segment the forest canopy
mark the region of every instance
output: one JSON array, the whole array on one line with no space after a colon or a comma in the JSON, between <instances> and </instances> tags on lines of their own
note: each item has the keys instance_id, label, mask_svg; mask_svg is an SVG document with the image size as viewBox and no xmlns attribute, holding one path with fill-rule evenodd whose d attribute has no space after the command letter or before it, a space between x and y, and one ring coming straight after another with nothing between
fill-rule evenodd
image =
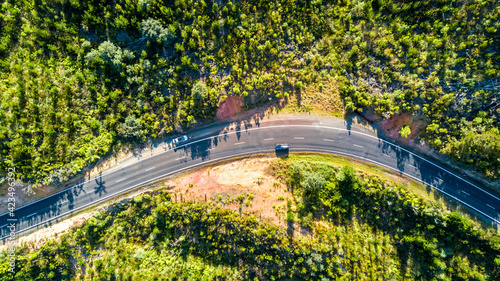
<instances>
[{"instance_id":1,"label":"forest canopy","mask_svg":"<svg viewBox=\"0 0 500 281\"><path fill-rule=\"evenodd\" d=\"M439 1L359 0L318 1L292 0L265 1L143 0L137 1L3 0L0 9L0 153L2 170L15 166L22 180L48 184L52 180L65 180L101 157L119 148L121 143L139 143L174 132L175 127L188 128L200 122L212 120L219 103L229 96L241 96L249 107L299 94L309 85L320 85L327 81L336 81L347 111L363 112L369 109L388 117L401 112L408 112L426 117L427 127L419 133L431 145L454 159L478 170L492 180L500 177L499 88L499 64L500 4L493 0ZM58 173L61 178L48 177Z\"/></svg>"}]
</instances>

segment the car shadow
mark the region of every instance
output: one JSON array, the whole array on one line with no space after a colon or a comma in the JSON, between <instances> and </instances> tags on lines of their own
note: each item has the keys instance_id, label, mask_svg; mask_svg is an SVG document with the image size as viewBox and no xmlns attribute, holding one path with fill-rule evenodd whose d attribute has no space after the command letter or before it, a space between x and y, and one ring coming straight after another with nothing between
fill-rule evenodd
<instances>
[{"instance_id":1,"label":"car shadow","mask_svg":"<svg viewBox=\"0 0 500 281\"><path fill-rule=\"evenodd\" d=\"M276 157L283 158L287 158L289 155L289 150L275 150Z\"/></svg>"}]
</instances>

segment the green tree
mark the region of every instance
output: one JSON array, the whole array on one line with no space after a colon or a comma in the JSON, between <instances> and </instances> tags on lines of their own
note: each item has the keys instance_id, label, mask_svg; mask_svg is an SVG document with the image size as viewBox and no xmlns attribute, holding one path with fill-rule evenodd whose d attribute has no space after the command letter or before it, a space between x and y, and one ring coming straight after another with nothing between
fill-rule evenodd
<instances>
[{"instance_id":1,"label":"green tree","mask_svg":"<svg viewBox=\"0 0 500 281\"><path fill-rule=\"evenodd\" d=\"M157 20L150 18L142 21L140 30L143 37L149 41L155 42L159 41L165 45L171 42L176 36L170 32L168 28L164 28L161 23Z\"/></svg>"},{"instance_id":2,"label":"green tree","mask_svg":"<svg viewBox=\"0 0 500 281\"><path fill-rule=\"evenodd\" d=\"M125 122L120 124L118 127L118 131L120 135L126 138L140 138L143 136L144 132L143 133L141 122L133 115L128 115L125 120Z\"/></svg>"},{"instance_id":3,"label":"green tree","mask_svg":"<svg viewBox=\"0 0 500 281\"><path fill-rule=\"evenodd\" d=\"M411 130L409 126L407 125L403 126L400 130L399 133L402 137L406 138L411 134Z\"/></svg>"},{"instance_id":4,"label":"green tree","mask_svg":"<svg viewBox=\"0 0 500 281\"><path fill-rule=\"evenodd\" d=\"M117 72L121 71L123 57L122 55L123 53L120 47L109 41L105 41L99 45L98 49L94 49L87 54L86 58L90 64L97 65L101 65L108 66L112 69Z\"/></svg>"},{"instance_id":5,"label":"green tree","mask_svg":"<svg viewBox=\"0 0 500 281\"><path fill-rule=\"evenodd\" d=\"M200 80L196 83L195 83L191 91L191 94L192 98L196 101L199 106L200 102L202 104L205 99L206 101L208 94L208 90L206 84Z\"/></svg>"}]
</instances>

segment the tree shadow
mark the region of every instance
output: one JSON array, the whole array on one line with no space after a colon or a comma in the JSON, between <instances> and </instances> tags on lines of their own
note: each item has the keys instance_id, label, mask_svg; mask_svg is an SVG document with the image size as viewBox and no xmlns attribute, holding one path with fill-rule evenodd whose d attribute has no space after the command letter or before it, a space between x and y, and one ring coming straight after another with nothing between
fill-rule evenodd
<instances>
[{"instance_id":1,"label":"tree shadow","mask_svg":"<svg viewBox=\"0 0 500 281\"><path fill-rule=\"evenodd\" d=\"M237 121L239 122L235 122L235 126L236 134L237 139L240 140L241 134L241 122Z\"/></svg>"},{"instance_id":2,"label":"tree shadow","mask_svg":"<svg viewBox=\"0 0 500 281\"><path fill-rule=\"evenodd\" d=\"M95 178L95 183L98 185L93 189L95 190L94 193L99 195L99 197L101 197L103 193L107 193L105 183L106 183L102 178L102 172L100 172L98 177Z\"/></svg>"},{"instance_id":3,"label":"tree shadow","mask_svg":"<svg viewBox=\"0 0 500 281\"><path fill-rule=\"evenodd\" d=\"M297 105L300 109L301 105L301 103L302 101L300 89L295 91L294 90L295 97L297 101Z\"/></svg>"},{"instance_id":4,"label":"tree shadow","mask_svg":"<svg viewBox=\"0 0 500 281\"><path fill-rule=\"evenodd\" d=\"M398 147L392 147L396 154L397 163L397 167L400 173L401 173L405 172L405 165L408 161L410 157L410 155L408 151L405 151Z\"/></svg>"},{"instance_id":5,"label":"tree shadow","mask_svg":"<svg viewBox=\"0 0 500 281\"><path fill-rule=\"evenodd\" d=\"M76 198L77 197L82 193L88 193L83 189L84 185L84 181L81 181L73 188L64 194L66 194L66 200L68 200L68 207L71 211L73 209L75 204Z\"/></svg>"},{"instance_id":6,"label":"tree shadow","mask_svg":"<svg viewBox=\"0 0 500 281\"><path fill-rule=\"evenodd\" d=\"M212 139L207 139L183 146L181 149L182 149L184 155L186 155L186 156L185 160L181 158L181 161L186 162L187 162L187 156L188 156L192 159L190 160L201 159L202 161L209 160L210 158L210 150L209 150L212 146L212 141L218 143L217 137L216 137Z\"/></svg>"},{"instance_id":7,"label":"tree shadow","mask_svg":"<svg viewBox=\"0 0 500 281\"><path fill-rule=\"evenodd\" d=\"M287 221L287 233L289 237L290 242L293 243L294 232L295 230L294 222L292 221Z\"/></svg>"},{"instance_id":8,"label":"tree shadow","mask_svg":"<svg viewBox=\"0 0 500 281\"><path fill-rule=\"evenodd\" d=\"M217 136L213 138L212 141L212 145L213 147L217 147L219 142L219 137Z\"/></svg>"},{"instance_id":9,"label":"tree shadow","mask_svg":"<svg viewBox=\"0 0 500 281\"><path fill-rule=\"evenodd\" d=\"M348 130L348 134L351 135L352 123L353 123L352 118L350 115L349 118L346 114L344 120L345 121L346 129Z\"/></svg>"}]
</instances>

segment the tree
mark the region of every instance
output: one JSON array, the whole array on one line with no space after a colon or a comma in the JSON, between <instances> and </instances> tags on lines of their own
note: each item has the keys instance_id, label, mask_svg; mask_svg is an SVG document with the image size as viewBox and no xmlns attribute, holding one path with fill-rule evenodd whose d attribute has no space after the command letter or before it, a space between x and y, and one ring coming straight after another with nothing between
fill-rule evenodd
<instances>
[{"instance_id":1,"label":"tree","mask_svg":"<svg viewBox=\"0 0 500 281\"><path fill-rule=\"evenodd\" d=\"M316 192L320 190L323 186L325 182L325 181L324 177L317 173L306 172L305 174L304 172L304 177L301 183L301 186L306 190Z\"/></svg>"},{"instance_id":2,"label":"tree","mask_svg":"<svg viewBox=\"0 0 500 281\"><path fill-rule=\"evenodd\" d=\"M406 125L402 127L399 132L402 137L406 138L411 134L411 130L409 126L407 125Z\"/></svg>"},{"instance_id":3,"label":"tree","mask_svg":"<svg viewBox=\"0 0 500 281\"><path fill-rule=\"evenodd\" d=\"M169 44L176 36L170 32L168 28L164 28L161 23L157 20L150 18L142 21L141 24L141 33L143 37L149 41L155 42L159 41L165 45Z\"/></svg>"},{"instance_id":4,"label":"tree","mask_svg":"<svg viewBox=\"0 0 500 281\"><path fill-rule=\"evenodd\" d=\"M104 64L104 66L108 65L112 69L117 72L121 71L123 55L121 48L113 43L109 41L105 41L99 45L98 50L94 49L86 55L86 58L90 64Z\"/></svg>"},{"instance_id":5,"label":"tree","mask_svg":"<svg viewBox=\"0 0 500 281\"><path fill-rule=\"evenodd\" d=\"M195 83L191 91L191 95L195 101L199 104L201 101L201 103L205 100L207 99L208 93L207 85L200 80L196 83Z\"/></svg>"},{"instance_id":6,"label":"tree","mask_svg":"<svg viewBox=\"0 0 500 281\"><path fill-rule=\"evenodd\" d=\"M125 120L125 122L120 124L118 128L118 131L123 137L128 138L138 138L142 137L143 133L142 129L141 131L142 126L139 120L138 121L134 115L128 115Z\"/></svg>"},{"instance_id":7,"label":"tree","mask_svg":"<svg viewBox=\"0 0 500 281\"><path fill-rule=\"evenodd\" d=\"M321 190L320 193L320 199L323 204L324 205L332 209L336 209L336 205L342 198L342 196L338 189L338 186L333 182L328 181Z\"/></svg>"}]
</instances>

